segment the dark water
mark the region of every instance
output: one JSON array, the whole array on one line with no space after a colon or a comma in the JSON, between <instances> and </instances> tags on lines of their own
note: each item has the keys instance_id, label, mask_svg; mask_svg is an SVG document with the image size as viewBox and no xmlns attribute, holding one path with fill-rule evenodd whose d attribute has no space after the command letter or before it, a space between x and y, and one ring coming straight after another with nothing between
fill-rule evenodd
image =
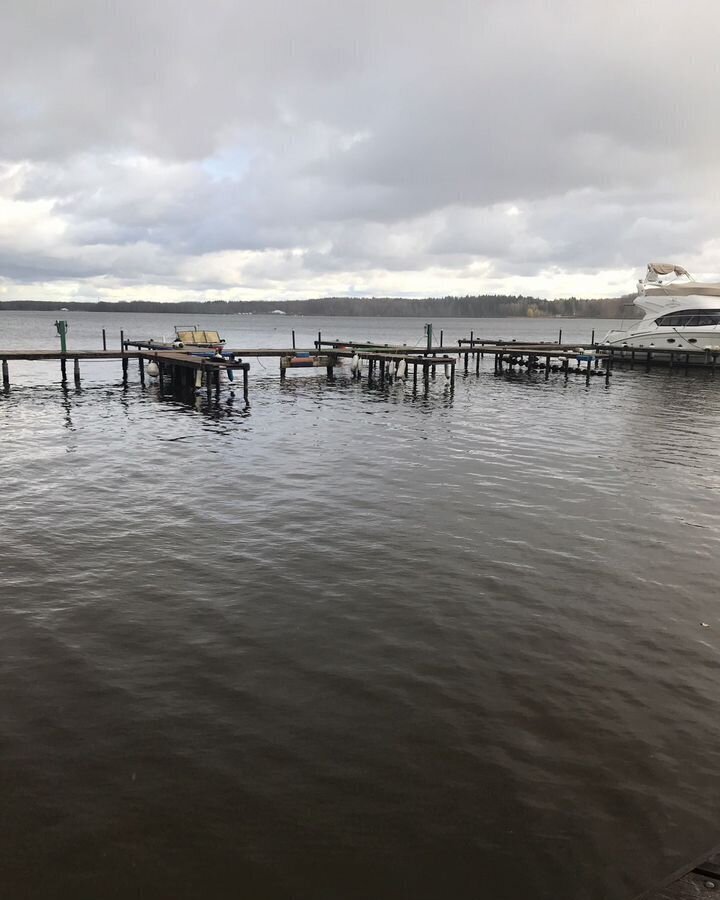
<instances>
[{"instance_id":1,"label":"dark water","mask_svg":"<svg viewBox=\"0 0 720 900\"><path fill-rule=\"evenodd\" d=\"M397 385L384 392L311 372L293 373L281 386L274 362L251 363L251 408L224 392L219 405L183 406L134 380L122 391L118 363L87 364L82 389L61 390L56 364L13 365L13 391L0 399L1 482L0 759L2 794L0 885L13 898L390 898L628 898L719 841L720 617L718 608L720 384L707 373L617 372L612 383L492 377L492 365L459 380L452 398L439 378L426 400ZM218 318L229 343L284 344L292 326L308 341L320 327L324 335L422 342L422 321ZM608 322L451 320L434 324L453 339L473 329L487 336L554 338L560 325L570 340L585 341ZM101 326L144 338L173 332L171 317L69 313L73 347L98 347ZM0 316L0 346L53 346L52 314Z\"/></svg>"}]
</instances>

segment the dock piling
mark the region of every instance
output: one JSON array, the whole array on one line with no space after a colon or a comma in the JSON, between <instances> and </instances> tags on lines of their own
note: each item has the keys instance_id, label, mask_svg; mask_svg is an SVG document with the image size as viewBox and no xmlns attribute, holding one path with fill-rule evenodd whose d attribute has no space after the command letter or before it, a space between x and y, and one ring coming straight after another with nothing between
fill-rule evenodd
<instances>
[{"instance_id":1,"label":"dock piling","mask_svg":"<svg viewBox=\"0 0 720 900\"><path fill-rule=\"evenodd\" d=\"M106 334L106 330L104 327L102 330L102 338L103 350L106 351L107 349Z\"/></svg>"},{"instance_id":2,"label":"dock piling","mask_svg":"<svg viewBox=\"0 0 720 900\"><path fill-rule=\"evenodd\" d=\"M2 371L3 391L8 392L10 387L9 372L9 368L7 359L3 358L2 361Z\"/></svg>"},{"instance_id":3,"label":"dock piling","mask_svg":"<svg viewBox=\"0 0 720 900\"><path fill-rule=\"evenodd\" d=\"M75 356L74 360L74 364L73 368L74 374L74 382L77 388L79 387L81 382L79 358Z\"/></svg>"}]
</instances>

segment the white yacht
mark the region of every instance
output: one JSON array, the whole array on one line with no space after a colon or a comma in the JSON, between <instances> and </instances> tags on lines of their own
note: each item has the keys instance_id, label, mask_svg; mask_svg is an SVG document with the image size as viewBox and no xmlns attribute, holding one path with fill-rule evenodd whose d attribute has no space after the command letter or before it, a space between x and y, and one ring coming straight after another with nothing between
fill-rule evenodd
<instances>
[{"instance_id":1,"label":"white yacht","mask_svg":"<svg viewBox=\"0 0 720 900\"><path fill-rule=\"evenodd\" d=\"M695 350L720 349L720 283L697 282L683 267L672 264L650 263L644 279L638 282L638 293L633 302L645 312L645 318L635 321L629 328L611 330L604 338L603 344L629 348Z\"/></svg>"}]
</instances>

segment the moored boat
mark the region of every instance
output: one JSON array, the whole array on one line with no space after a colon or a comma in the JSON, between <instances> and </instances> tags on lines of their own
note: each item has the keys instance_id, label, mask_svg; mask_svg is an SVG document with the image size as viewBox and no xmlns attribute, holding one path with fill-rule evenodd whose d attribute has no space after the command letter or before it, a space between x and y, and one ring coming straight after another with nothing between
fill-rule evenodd
<instances>
[{"instance_id":1,"label":"moored boat","mask_svg":"<svg viewBox=\"0 0 720 900\"><path fill-rule=\"evenodd\" d=\"M638 282L638 292L633 304L644 311L645 316L627 328L609 330L602 343L609 346L658 350L720 350L720 283L698 282L681 266L673 264L649 263L644 278Z\"/></svg>"}]
</instances>

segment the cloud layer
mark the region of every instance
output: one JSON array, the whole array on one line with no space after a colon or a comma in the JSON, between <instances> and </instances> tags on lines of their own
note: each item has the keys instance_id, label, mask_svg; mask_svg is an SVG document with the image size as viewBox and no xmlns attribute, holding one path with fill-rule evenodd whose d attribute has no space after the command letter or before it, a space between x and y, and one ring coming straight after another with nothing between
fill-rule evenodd
<instances>
[{"instance_id":1,"label":"cloud layer","mask_svg":"<svg viewBox=\"0 0 720 900\"><path fill-rule=\"evenodd\" d=\"M715 44L720 12L713 0L622 2L514 0L350 0L346 3L224 0L24 1L5 2L0 40L0 294L1 298L291 298L332 294L417 295L492 292L593 296L625 293L649 258L669 258L706 277L720 274L720 152L720 121L713 113L720 66Z\"/></svg>"}]
</instances>

